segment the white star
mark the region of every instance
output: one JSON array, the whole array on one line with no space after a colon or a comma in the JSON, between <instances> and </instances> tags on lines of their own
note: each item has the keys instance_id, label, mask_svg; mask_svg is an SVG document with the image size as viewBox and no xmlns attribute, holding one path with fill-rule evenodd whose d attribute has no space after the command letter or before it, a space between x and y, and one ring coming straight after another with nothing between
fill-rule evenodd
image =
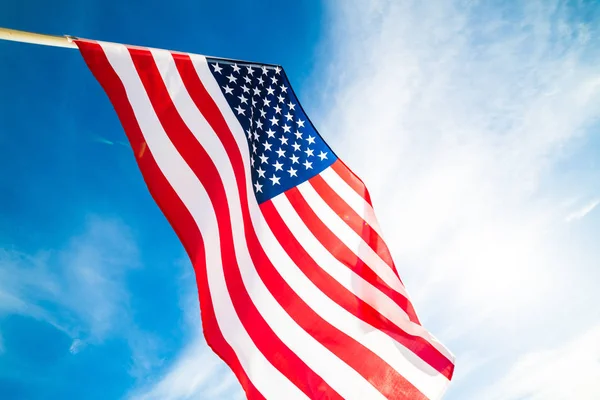
<instances>
[{"instance_id":1,"label":"white star","mask_svg":"<svg viewBox=\"0 0 600 400\"><path fill-rule=\"evenodd\" d=\"M300 143L299 145L296 141L292 146L294 147L294 151L300 151L300 146L301 148Z\"/></svg>"},{"instance_id":2,"label":"white star","mask_svg":"<svg viewBox=\"0 0 600 400\"><path fill-rule=\"evenodd\" d=\"M268 74L268 70L267 70L266 66L263 66L261 67L263 75L267 75Z\"/></svg>"},{"instance_id":3,"label":"white star","mask_svg":"<svg viewBox=\"0 0 600 400\"><path fill-rule=\"evenodd\" d=\"M240 67L238 66L236 65L238 64L234 64L232 67L234 71L234 72L238 73L240 71Z\"/></svg>"},{"instance_id":4,"label":"white star","mask_svg":"<svg viewBox=\"0 0 600 400\"><path fill-rule=\"evenodd\" d=\"M296 155L292 155L290 158L290 159L292 162L292 164L297 163L299 163L298 159L299 161L299 159Z\"/></svg>"},{"instance_id":5,"label":"white star","mask_svg":"<svg viewBox=\"0 0 600 400\"><path fill-rule=\"evenodd\" d=\"M307 158L314 155L313 153L314 151L313 149L307 148L307 150L303 151L307 154Z\"/></svg>"},{"instance_id":6,"label":"white star","mask_svg":"<svg viewBox=\"0 0 600 400\"><path fill-rule=\"evenodd\" d=\"M284 85L282 85L280 86L282 93L287 93L287 89L289 89Z\"/></svg>"},{"instance_id":7,"label":"white star","mask_svg":"<svg viewBox=\"0 0 600 400\"><path fill-rule=\"evenodd\" d=\"M228 77L227 75L227 80L228 78L230 83L237 82L237 78L235 77L231 74Z\"/></svg>"},{"instance_id":8,"label":"white star","mask_svg":"<svg viewBox=\"0 0 600 400\"><path fill-rule=\"evenodd\" d=\"M285 116L287 121L293 120L293 115L288 112Z\"/></svg>"},{"instance_id":9,"label":"white star","mask_svg":"<svg viewBox=\"0 0 600 400\"><path fill-rule=\"evenodd\" d=\"M280 74L281 68L278 66L275 67L275 72L276 74Z\"/></svg>"},{"instance_id":10,"label":"white star","mask_svg":"<svg viewBox=\"0 0 600 400\"><path fill-rule=\"evenodd\" d=\"M267 134L269 138L270 138L274 137L275 133L276 132L271 129L270 129L266 131Z\"/></svg>"},{"instance_id":11,"label":"white star","mask_svg":"<svg viewBox=\"0 0 600 400\"><path fill-rule=\"evenodd\" d=\"M297 170L296 170L292 167L291 166L289 170L286 171L290 174L290 177L295 176L297 177L297 173L296 175Z\"/></svg>"},{"instance_id":12,"label":"white star","mask_svg":"<svg viewBox=\"0 0 600 400\"><path fill-rule=\"evenodd\" d=\"M276 77L274 76L270 78L272 79L271 80L273 84L276 84L278 82Z\"/></svg>"},{"instance_id":13,"label":"white star","mask_svg":"<svg viewBox=\"0 0 600 400\"><path fill-rule=\"evenodd\" d=\"M283 170L282 169L283 164L279 163L278 159L275 164L272 165L275 167L275 171Z\"/></svg>"},{"instance_id":14,"label":"white star","mask_svg":"<svg viewBox=\"0 0 600 400\"><path fill-rule=\"evenodd\" d=\"M270 86L271 87L267 88L268 95L273 95L274 93L274 89Z\"/></svg>"},{"instance_id":15,"label":"white star","mask_svg":"<svg viewBox=\"0 0 600 400\"><path fill-rule=\"evenodd\" d=\"M247 100L249 100L242 94L242 95L237 97L240 99L241 103L246 104L247 104Z\"/></svg>"},{"instance_id":16,"label":"white star","mask_svg":"<svg viewBox=\"0 0 600 400\"><path fill-rule=\"evenodd\" d=\"M307 140L309 144L314 144L315 142L315 138L309 135L309 137L305 140Z\"/></svg>"},{"instance_id":17,"label":"white star","mask_svg":"<svg viewBox=\"0 0 600 400\"><path fill-rule=\"evenodd\" d=\"M253 75L254 71L254 70L251 66L247 66L247 70L249 75Z\"/></svg>"},{"instance_id":18,"label":"white star","mask_svg":"<svg viewBox=\"0 0 600 400\"><path fill-rule=\"evenodd\" d=\"M278 121L280 121L274 116L270 119L271 122L272 127L274 125L278 125Z\"/></svg>"},{"instance_id":19,"label":"white star","mask_svg":"<svg viewBox=\"0 0 600 400\"><path fill-rule=\"evenodd\" d=\"M263 144L263 145L265 149L265 151L270 151L271 149L272 144L271 144L267 141L266 140Z\"/></svg>"},{"instance_id":20,"label":"white star","mask_svg":"<svg viewBox=\"0 0 600 400\"><path fill-rule=\"evenodd\" d=\"M252 106L253 108L256 107L257 102L256 101L253 96L252 101Z\"/></svg>"},{"instance_id":21,"label":"white star","mask_svg":"<svg viewBox=\"0 0 600 400\"><path fill-rule=\"evenodd\" d=\"M249 128L246 132L247 132L248 138L249 139L253 138L252 137L252 132Z\"/></svg>"},{"instance_id":22,"label":"white star","mask_svg":"<svg viewBox=\"0 0 600 400\"><path fill-rule=\"evenodd\" d=\"M326 159L327 159L327 152L324 152L322 150L318 156L321 160L322 161Z\"/></svg>"},{"instance_id":23,"label":"white star","mask_svg":"<svg viewBox=\"0 0 600 400\"><path fill-rule=\"evenodd\" d=\"M252 155L251 160L251 166L254 167L255 161L255 159Z\"/></svg>"},{"instance_id":24,"label":"white star","mask_svg":"<svg viewBox=\"0 0 600 400\"><path fill-rule=\"evenodd\" d=\"M297 120L298 127L304 127L304 122L306 122L300 119Z\"/></svg>"},{"instance_id":25,"label":"white star","mask_svg":"<svg viewBox=\"0 0 600 400\"><path fill-rule=\"evenodd\" d=\"M242 89L244 92L245 93L249 93L250 89L245 85L244 86L243 84Z\"/></svg>"},{"instance_id":26,"label":"white star","mask_svg":"<svg viewBox=\"0 0 600 400\"><path fill-rule=\"evenodd\" d=\"M258 81L260 85L263 85L264 83L264 81L261 76L260 78L259 76Z\"/></svg>"},{"instance_id":27,"label":"white star","mask_svg":"<svg viewBox=\"0 0 600 400\"><path fill-rule=\"evenodd\" d=\"M245 109L241 108L238 104L238 107L234 109L238 112L238 115L243 114L241 115L245 115Z\"/></svg>"},{"instance_id":28,"label":"white star","mask_svg":"<svg viewBox=\"0 0 600 400\"><path fill-rule=\"evenodd\" d=\"M253 90L255 96L260 96L260 89L259 89L256 87L254 87Z\"/></svg>"},{"instance_id":29,"label":"white star","mask_svg":"<svg viewBox=\"0 0 600 400\"><path fill-rule=\"evenodd\" d=\"M265 172L267 171L262 170L262 168L260 167L255 171L258 173L259 177L265 178Z\"/></svg>"},{"instance_id":30,"label":"white star","mask_svg":"<svg viewBox=\"0 0 600 400\"><path fill-rule=\"evenodd\" d=\"M278 154L278 158L286 156L285 155L285 150L283 150L280 148L275 152Z\"/></svg>"},{"instance_id":31,"label":"white star","mask_svg":"<svg viewBox=\"0 0 600 400\"><path fill-rule=\"evenodd\" d=\"M261 164L263 163L267 163L268 159L269 158L265 156L264 153L260 156L259 157L261 160Z\"/></svg>"},{"instance_id":32,"label":"white star","mask_svg":"<svg viewBox=\"0 0 600 400\"><path fill-rule=\"evenodd\" d=\"M288 106L292 112L295 108L295 103L294 105L291 101L290 103L289 101Z\"/></svg>"},{"instance_id":33,"label":"white star","mask_svg":"<svg viewBox=\"0 0 600 400\"><path fill-rule=\"evenodd\" d=\"M282 145L287 145L288 139L289 138L287 138L283 136L278 139L281 141Z\"/></svg>"},{"instance_id":34,"label":"white star","mask_svg":"<svg viewBox=\"0 0 600 400\"><path fill-rule=\"evenodd\" d=\"M305 166L306 170L311 169L312 169L312 162L310 162L307 160L302 164Z\"/></svg>"},{"instance_id":35,"label":"white star","mask_svg":"<svg viewBox=\"0 0 600 400\"><path fill-rule=\"evenodd\" d=\"M247 84L251 84L251 78L247 77L249 76L244 76L244 79Z\"/></svg>"},{"instance_id":36,"label":"white star","mask_svg":"<svg viewBox=\"0 0 600 400\"><path fill-rule=\"evenodd\" d=\"M256 192L262 192L262 187L264 186L260 184L257 182L254 184Z\"/></svg>"},{"instance_id":37,"label":"white star","mask_svg":"<svg viewBox=\"0 0 600 400\"><path fill-rule=\"evenodd\" d=\"M218 63L217 63L213 65L214 71L215 72L221 74L222 74L222 69L219 65Z\"/></svg>"},{"instance_id":38,"label":"white star","mask_svg":"<svg viewBox=\"0 0 600 400\"><path fill-rule=\"evenodd\" d=\"M290 133L291 131L290 132L291 127L286 124L282 127L284 131L284 133Z\"/></svg>"},{"instance_id":39,"label":"white star","mask_svg":"<svg viewBox=\"0 0 600 400\"><path fill-rule=\"evenodd\" d=\"M277 104L274 108L276 113L281 113L281 109Z\"/></svg>"},{"instance_id":40,"label":"white star","mask_svg":"<svg viewBox=\"0 0 600 400\"><path fill-rule=\"evenodd\" d=\"M263 118L267 117L266 116L266 112L263 110L265 109L261 109L260 111L262 119Z\"/></svg>"},{"instance_id":41,"label":"white star","mask_svg":"<svg viewBox=\"0 0 600 400\"><path fill-rule=\"evenodd\" d=\"M301 139L302 137L302 133L298 131L297 131L294 133L297 139Z\"/></svg>"},{"instance_id":42,"label":"white star","mask_svg":"<svg viewBox=\"0 0 600 400\"><path fill-rule=\"evenodd\" d=\"M257 148L255 143L252 144L253 152L255 154L256 154Z\"/></svg>"},{"instance_id":43,"label":"white star","mask_svg":"<svg viewBox=\"0 0 600 400\"><path fill-rule=\"evenodd\" d=\"M257 120L257 127L258 129L262 129L263 125L263 123L259 120Z\"/></svg>"},{"instance_id":44,"label":"white star","mask_svg":"<svg viewBox=\"0 0 600 400\"><path fill-rule=\"evenodd\" d=\"M228 86L224 86L223 89L225 90L226 94L233 94L233 89L231 88L227 85Z\"/></svg>"},{"instance_id":45,"label":"white star","mask_svg":"<svg viewBox=\"0 0 600 400\"><path fill-rule=\"evenodd\" d=\"M279 95L278 98L279 103L284 103L285 99L283 96Z\"/></svg>"},{"instance_id":46,"label":"white star","mask_svg":"<svg viewBox=\"0 0 600 400\"><path fill-rule=\"evenodd\" d=\"M269 100L265 98L263 100L264 106L268 106L266 107L270 106L270 100Z\"/></svg>"},{"instance_id":47,"label":"white star","mask_svg":"<svg viewBox=\"0 0 600 400\"><path fill-rule=\"evenodd\" d=\"M280 182L279 183L280 178L276 176L275 175L274 173L273 176L270 178L267 179L271 180L273 185L278 184L279 186Z\"/></svg>"}]
</instances>

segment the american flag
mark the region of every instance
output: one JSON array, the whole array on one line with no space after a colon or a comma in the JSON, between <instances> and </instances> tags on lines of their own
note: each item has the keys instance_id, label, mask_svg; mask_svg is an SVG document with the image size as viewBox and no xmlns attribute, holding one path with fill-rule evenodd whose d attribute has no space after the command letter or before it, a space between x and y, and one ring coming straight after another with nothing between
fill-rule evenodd
<instances>
[{"instance_id":1,"label":"american flag","mask_svg":"<svg viewBox=\"0 0 600 400\"><path fill-rule=\"evenodd\" d=\"M181 240L191 260L196 273L204 335L209 346L234 372L249 399L440 399L452 378L455 357L421 325L383 239L366 186L333 152L313 126L301 106L281 66L227 60L169 51L82 40L77 44L88 66L107 94L125 130L149 191Z\"/></svg>"}]
</instances>

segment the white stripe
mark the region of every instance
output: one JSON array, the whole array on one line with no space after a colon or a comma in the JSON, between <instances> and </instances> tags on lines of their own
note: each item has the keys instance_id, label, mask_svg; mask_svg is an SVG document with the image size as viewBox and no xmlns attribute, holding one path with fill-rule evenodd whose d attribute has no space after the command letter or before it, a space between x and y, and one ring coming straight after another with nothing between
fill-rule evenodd
<instances>
[{"instance_id":1,"label":"white stripe","mask_svg":"<svg viewBox=\"0 0 600 400\"><path fill-rule=\"evenodd\" d=\"M234 171L225 149L216 134L196 106L186 90L170 53L165 51L152 50L157 65L176 108L184 121L215 164L225 188L229 208L236 255L244 283L253 302L262 316L278 337L314 371L344 397L352 396L363 389L362 385L371 387L360 375L332 353L300 327L280 305L264 284L254 266L244 234L245 229ZM258 209L257 201L250 188L248 173L245 187L251 195L248 200L253 208Z\"/></svg>"},{"instance_id":2,"label":"white stripe","mask_svg":"<svg viewBox=\"0 0 600 400\"><path fill-rule=\"evenodd\" d=\"M318 217L351 251L371 268L390 286L405 297L410 300L408 293L392 270L368 244L351 228L343 220L323 199L308 181L298 186L299 191L308 204ZM405 311L394 302L392 308L384 307L380 310L383 315L403 330L409 334L423 338L449 359L453 357L451 353L421 325L412 322Z\"/></svg>"},{"instance_id":3,"label":"white stripe","mask_svg":"<svg viewBox=\"0 0 600 400\"><path fill-rule=\"evenodd\" d=\"M384 282L390 287L407 298L409 297L400 281L394 272L368 244L349 226L344 221L338 214L333 211L315 190L310 183L307 181L297 186L298 189L311 208L322 222L358 257L366 263L380 278Z\"/></svg>"},{"instance_id":4,"label":"white stripe","mask_svg":"<svg viewBox=\"0 0 600 400\"><path fill-rule=\"evenodd\" d=\"M126 48L119 45L108 45L101 43L111 65L123 83L136 117L149 148L162 172L193 217L201 232L205 242L206 259L208 280L215 313L219 327L226 341L232 346L249 378L257 389L267 398L283 398L306 399L304 394L268 362L252 341L238 317L228 293L222 268L220 249L220 241L216 216L208 195L192 171L179 154L165 133L153 109Z\"/></svg>"},{"instance_id":5,"label":"white stripe","mask_svg":"<svg viewBox=\"0 0 600 400\"><path fill-rule=\"evenodd\" d=\"M250 165L248 145L246 139L243 129L233 112L211 72L205 58L194 55L190 55L196 71L205 88L219 109L231 131L244 160L244 166L247 178L248 180L250 175L248 169Z\"/></svg>"},{"instance_id":6,"label":"white stripe","mask_svg":"<svg viewBox=\"0 0 600 400\"><path fill-rule=\"evenodd\" d=\"M327 168L326 170L322 171L320 175L335 192L366 222L377 232L379 236L383 239L381 228L371 205L367 202L351 187L338 175L336 171L331 168Z\"/></svg>"},{"instance_id":7,"label":"white stripe","mask_svg":"<svg viewBox=\"0 0 600 400\"><path fill-rule=\"evenodd\" d=\"M253 224L265 251L277 270L297 294L314 310L323 318L337 328L376 353L427 396L431 398L437 398L443 392L448 384L448 380L408 350L391 339L386 335L360 320L329 298L300 271L279 243L266 223L260 211L250 197L255 195L248 191L251 216ZM244 159L245 173L247 180L249 176L249 159L246 141L242 129L226 101L223 95L203 60L194 60L198 73L205 87L220 109L235 137ZM375 394L371 396L366 396L360 393L354 393L346 398L375 398ZM356 283L348 273L348 269L344 266L346 273L344 278L351 286ZM380 396L379 392L375 393Z\"/></svg>"}]
</instances>

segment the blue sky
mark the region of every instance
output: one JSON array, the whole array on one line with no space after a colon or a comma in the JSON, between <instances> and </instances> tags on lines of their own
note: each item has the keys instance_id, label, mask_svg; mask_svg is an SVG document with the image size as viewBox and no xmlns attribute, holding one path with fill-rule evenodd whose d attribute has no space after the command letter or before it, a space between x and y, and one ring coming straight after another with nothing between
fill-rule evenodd
<instances>
[{"instance_id":1,"label":"blue sky","mask_svg":"<svg viewBox=\"0 0 600 400\"><path fill-rule=\"evenodd\" d=\"M600 363L600 247L596 244L600 226L600 137L597 117L600 106L598 7L595 2L498 2L359 0L279 2L239 1L235 5L201 1L168 4L156 2L12 2L0 4L0 26L172 49L283 65L306 111L330 145L368 184L387 241L422 320L457 356L456 375L446 399L594 399L599 397ZM208 351L202 340L194 276L179 242L147 192L114 111L77 51L3 42L0 47L0 318L0 397L12 399L73 398L165 398L238 399L242 393L226 367Z\"/></svg>"}]
</instances>

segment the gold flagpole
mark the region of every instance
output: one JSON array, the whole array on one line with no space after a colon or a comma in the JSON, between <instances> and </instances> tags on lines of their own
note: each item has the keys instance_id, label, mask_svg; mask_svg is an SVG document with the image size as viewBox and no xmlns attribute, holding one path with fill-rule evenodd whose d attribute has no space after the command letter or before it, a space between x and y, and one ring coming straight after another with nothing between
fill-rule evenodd
<instances>
[{"instance_id":1,"label":"gold flagpole","mask_svg":"<svg viewBox=\"0 0 600 400\"><path fill-rule=\"evenodd\" d=\"M72 41L77 38L70 36L60 36L41 34L30 32L11 29L0 27L0 39L4 40L43 45L48 46L68 48L77 48L76 44Z\"/></svg>"}]
</instances>

